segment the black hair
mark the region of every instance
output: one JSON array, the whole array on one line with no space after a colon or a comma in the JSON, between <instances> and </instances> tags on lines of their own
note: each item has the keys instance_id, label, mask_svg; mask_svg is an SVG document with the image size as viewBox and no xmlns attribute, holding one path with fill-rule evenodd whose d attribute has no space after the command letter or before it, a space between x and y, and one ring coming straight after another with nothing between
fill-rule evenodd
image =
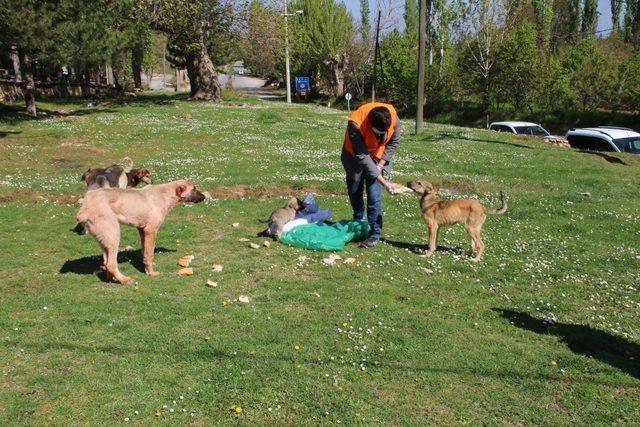
<instances>
[{"instance_id":1,"label":"black hair","mask_svg":"<svg viewBox=\"0 0 640 427\"><path fill-rule=\"evenodd\" d=\"M381 131L387 131L391 125L391 116L390 112L387 108L383 107L375 107L370 113L370 121L372 126Z\"/></svg>"}]
</instances>

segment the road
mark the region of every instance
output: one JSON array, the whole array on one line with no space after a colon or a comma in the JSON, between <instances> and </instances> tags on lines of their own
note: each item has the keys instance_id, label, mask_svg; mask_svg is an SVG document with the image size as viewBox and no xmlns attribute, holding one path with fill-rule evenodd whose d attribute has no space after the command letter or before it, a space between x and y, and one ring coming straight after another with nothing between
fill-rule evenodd
<instances>
[{"instance_id":1,"label":"road","mask_svg":"<svg viewBox=\"0 0 640 427\"><path fill-rule=\"evenodd\" d=\"M232 75L232 88L250 94L256 95L263 99L276 99L281 97L268 88L263 88L266 80L261 78L237 75ZM166 74L163 81L163 74L154 74L150 82L147 80L147 76L143 74L143 81L148 82L150 90L174 89L173 81L176 77L172 74ZM219 78L220 85L224 88L228 85L229 75L221 74Z\"/></svg>"}]
</instances>

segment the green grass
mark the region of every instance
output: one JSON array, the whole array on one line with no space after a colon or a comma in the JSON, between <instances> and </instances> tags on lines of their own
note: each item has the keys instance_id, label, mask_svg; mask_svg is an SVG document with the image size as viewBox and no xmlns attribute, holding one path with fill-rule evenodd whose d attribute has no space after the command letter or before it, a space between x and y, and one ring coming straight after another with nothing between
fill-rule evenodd
<instances>
[{"instance_id":1,"label":"green grass","mask_svg":"<svg viewBox=\"0 0 640 427\"><path fill-rule=\"evenodd\" d=\"M640 224L638 214L640 156L620 155L616 160L486 131L432 124L417 138L406 121L393 181L427 178L457 197L473 197L497 207L499 189L509 194L508 214L489 218L483 230L487 249L483 263L471 263L462 253L470 242L461 225L442 232L439 251L430 259L421 257L427 234L413 195L384 196L386 243L366 252L352 243L341 256L357 258L354 264L323 265L325 254L300 250L274 243L269 248L249 249L240 237L257 242L262 220L289 195L311 192L340 219L350 217L339 156L347 114L321 107L263 102L237 95L221 104L197 103L166 95L89 106L73 103L41 104L49 118L28 121L15 107L4 107L0 121L0 249L3 256L0 284L0 425L124 424L124 419L146 424L409 424L636 424L640 418ZM137 280L136 287L102 282L96 274L101 254L93 238L70 233L83 187L79 175L90 166L105 166L126 156L150 169L157 183L187 177L217 198L212 202L175 208L160 231L155 265L163 275L149 278L141 273L137 231L123 228L121 252L120 269ZM176 259L194 253L194 276L178 277ZM221 274L210 271L213 262L225 265ZM241 294L252 298L248 305L237 301ZM208 279L218 282L217 289L204 287ZM543 323L544 318L557 319L553 327ZM232 404L243 407L240 415L231 410Z\"/></svg>"}]
</instances>

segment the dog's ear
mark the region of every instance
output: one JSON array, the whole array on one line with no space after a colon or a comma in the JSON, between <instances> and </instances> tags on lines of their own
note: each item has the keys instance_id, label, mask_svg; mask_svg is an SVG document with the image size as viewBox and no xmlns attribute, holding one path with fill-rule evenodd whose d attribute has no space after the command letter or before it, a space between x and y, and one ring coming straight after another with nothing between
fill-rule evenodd
<instances>
[{"instance_id":1,"label":"dog's ear","mask_svg":"<svg viewBox=\"0 0 640 427\"><path fill-rule=\"evenodd\" d=\"M299 206L298 201L299 200L295 197L292 197L287 204L287 207L289 207L297 210Z\"/></svg>"},{"instance_id":2,"label":"dog's ear","mask_svg":"<svg viewBox=\"0 0 640 427\"><path fill-rule=\"evenodd\" d=\"M189 193L191 192L194 187L190 184L186 182L179 184L176 188L176 194L179 198L183 199L188 197Z\"/></svg>"},{"instance_id":3,"label":"dog's ear","mask_svg":"<svg viewBox=\"0 0 640 427\"><path fill-rule=\"evenodd\" d=\"M91 169L88 169L81 177L81 181L85 181L85 183L91 174Z\"/></svg>"},{"instance_id":4,"label":"dog's ear","mask_svg":"<svg viewBox=\"0 0 640 427\"><path fill-rule=\"evenodd\" d=\"M430 182L425 182L423 185L427 193L434 193L436 190L435 186Z\"/></svg>"}]
</instances>

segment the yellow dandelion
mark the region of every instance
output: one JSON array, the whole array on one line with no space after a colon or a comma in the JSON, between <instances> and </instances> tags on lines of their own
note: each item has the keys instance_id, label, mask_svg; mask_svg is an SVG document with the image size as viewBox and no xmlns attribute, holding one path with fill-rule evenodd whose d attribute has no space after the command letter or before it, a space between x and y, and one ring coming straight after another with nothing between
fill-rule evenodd
<instances>
[{"instance_id":1,"label":"yellow dandelion","mask_svg":"<svg viewBox=\"0 0 640 427\"><path fill-rule=\"evenodd\" d=\"M556 366L557 364L558 363L554 360L551 360L550 363L552 366Z\"/></svg>"},{"instance_id":2,"label":"yellow dandelion","mask_svg":"<svg viewBox=\"0 0 640 427\"><path fill-rule=\"evenodd\" d=\"M300 351L300 347L299 345L295 345L294 347L295 351Z\"/></svg>"}]
</instances>

